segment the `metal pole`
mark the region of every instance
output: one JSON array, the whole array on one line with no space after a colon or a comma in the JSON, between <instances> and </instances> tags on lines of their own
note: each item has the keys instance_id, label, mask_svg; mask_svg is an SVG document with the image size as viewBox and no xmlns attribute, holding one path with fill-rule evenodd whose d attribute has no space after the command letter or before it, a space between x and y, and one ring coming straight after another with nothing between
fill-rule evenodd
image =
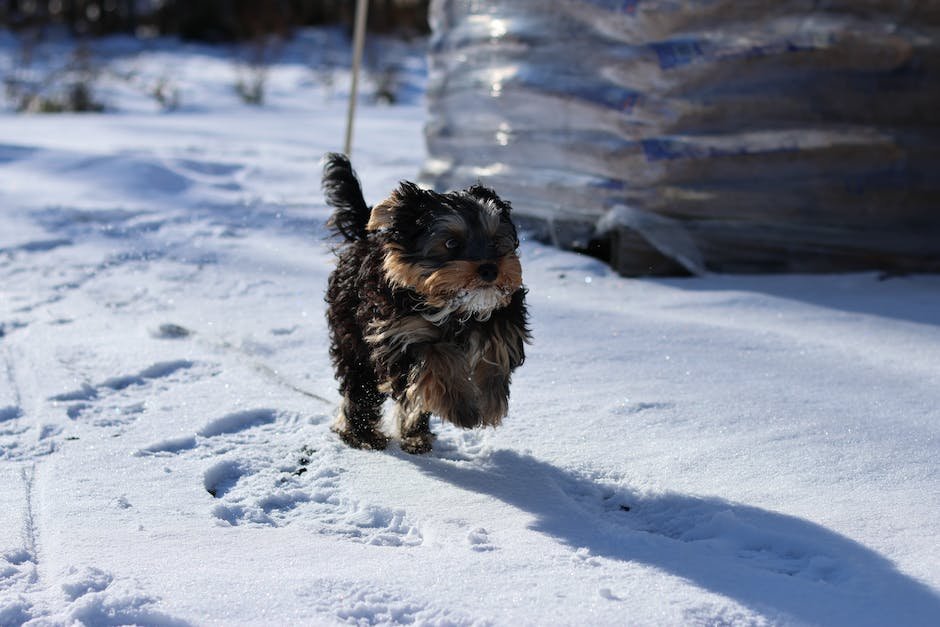
<instances>
[{"instance_id":1,"label":"metal pole","mask_svg":"<svg viewBox=\"0 0 940 627\"><path fill-rule=\"evenodd\" d=\"M368 5L368 0L357 0L356 16L354 34L353 62L350 93L348 108L344 148L344 152L348 157L351 153L352 143L352 134L358 88L358 78L361 64L366 28Z\"/></svg>"}]
</instances>

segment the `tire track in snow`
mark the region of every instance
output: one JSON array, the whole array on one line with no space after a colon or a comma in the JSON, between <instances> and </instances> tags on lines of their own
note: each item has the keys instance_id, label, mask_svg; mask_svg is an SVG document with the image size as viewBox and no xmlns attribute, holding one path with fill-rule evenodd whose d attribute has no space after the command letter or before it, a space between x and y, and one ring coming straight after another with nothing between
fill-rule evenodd
<instances>
[{"instance_id":1,"label":"tire track in snow","mask_svg":"<svg viewBox=\"0 0 940 627\"><path fill-rule=\"evenodd\" d=\"M4 404L0 416L0 459L14 463L0 468L0 479L6 488L0 492L0 530L19 530L14 538L0 532L0 600L0 625L17 625L32 621L42 624L146 624L181 625L181 621L153 610L156 599L142 593L133 582L117 580L110 574L90 566L63 565L56 559L49 562L43 558L44 550L56 558L55 547L44 547L40 478L53 459L48 454L58 450L60 426L69 419L50 409L50 405L44 401L46 383L37 378L40 370L31 363L31 354L18 344L0 345L0 400ZM142 370L142 376L160 376L179 369L170 365L158 364ZM55 524L69 525L66 521L51 521Z\"/></svg>"},{"instance_id":2,"label":"tire track in snow","mask_svg":"<svg viewBox=\"0 0 940 627\"><path fill-rule=\"evenodd\" d=\"M12 538L0 533L0 625L20 625L25 623L46 625L75 624L100 625L144 624L174 627L185 625L183 621L155 609L160 599L147 594L134 581L117 578L113 574L90 565L64 565L54 546L45 546L42 515L42 490L38 488L41 467L50 462L43 460L0 472L0 478L9 489L0 492L0 530L15 529L19 532ZM68 522L52 520L52 525L68 529Z\"/></svg>"},{"instance_id":3,"label":"tire track in snow","mask_svg":"<svg viewBox=\"0 0 940 627\"><path fill-rule=\"evenodd\" d=\"M19 624L34 616L37 593L41 590L39 568L38 533L34 487L38 458L55 450L51 440L43 444L43 429L36 424L36 414L33 407L23 408L24 397L12 346L8 343L0 346L0 461L27 463L8 466L8 472L0 475L7 487L0 496L5 502L0 503L6 514L0 516L0 530L18 530L18 537L6 538L0 533L0 585L11 593L8 598L0 599L0 624Z\"/></svg>"},{"instance_id":4,"label":"tire track in snow","mask_svg":"<svg viewBox=\"0 0 940 627\"><path fill-rule=\"evenodd\" d=\"M4 593L0 598L0 625L9 625L21 624L30 618L34 612L33 593L39 578L36 561L36 548L35 523L32 510L32 482L34 466L17 467L8 467L4 472L0 472L0 478L5 488L0 494L0 528L5 532L0 535L0 588Z\"/></svg>"},{"instance_id":5,"label":"tire track in snow","mask_svg":"<svg viewBox=\"0 0 940 627\"><path fill-rule=\"evenodd\" d=\"M8 399L3 396L8 396L11 408L19 411L21 402L21 395L18 387L16 384L13 361L10 355L10 349L4 346L3 355L3 359L4 365L3 369L4 377L7 381L7 385L0 389L0 394L4 394L0 398L0 406L3 406ZM9 391L5 393L1 391L5 389Z\"/></svg>"},{"instance_id":6,"label":"tire track in snow","mask_svg":"<svg viewBox=\"0 0 940 627\"><path fill-rule=\"evenodd\" d=\"M24 396L19 378L19 369L13 356L13 348L9 345L0 345L0 422L0 460L17 461L30 461L53 452L56 447L56 441L52 436L56 430L54 426L38 424L36 407L24 406ZM34 398L33 394L26 398ZM27 373L29 369L23 368Z\"/></svg>"},{"instance_id":7,"label":"tire track in snow","mask_svg":"<svg viewBox=\"0 0 940 627\"><path fill-rule=\"evenodd\" d=\"M0 584L11 593L9 600L0 600L0 625L20 624L48 613L48 587L41 577L40 531L37 513L35 482L38 463L34 462L17 467L16 479L10 475L9 480L19 483L19 489L15 491L16 502L2 504L9 510L6 520L0 516L0 523L7 527L19 529L19 537L13 546L4 546L0 542ZM8 520L11 514L16 520Z\"/></svg>"},{"instance_id":8,"label":"tire track in snow","mask_svg":"<svg viewBox=\"0 0 940 627\"><path fill-rule=\"evenodd\" d=\"M0 372L0 434L4 434L4 424L18 419L22 416L21 395L17 384L12 360L9 347L2 346L2 358L3 366Z\"/></svg>"},{"instance_id":9,"label":"tire track in snow","mask_svg":"<svg viewBox=\"0 0 940 627\"><path fill-rule=\"evenodd\" d=\"M34 483L36 467L34 462L31 466L21 468L21 476L24 486L25 499L23 532L24 536L25 550L29 561L32 565L28 579L29 583L34 585L38 583L39 579L37 541L38 531L35 514L34 501Z\"/></svg>"}]
</instances>

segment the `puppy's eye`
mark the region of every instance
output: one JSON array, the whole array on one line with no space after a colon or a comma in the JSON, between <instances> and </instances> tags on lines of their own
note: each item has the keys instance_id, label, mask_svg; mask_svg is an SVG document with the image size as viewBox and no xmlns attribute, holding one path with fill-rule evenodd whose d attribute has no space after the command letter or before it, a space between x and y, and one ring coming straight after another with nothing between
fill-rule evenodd
<instances>
[{"instance_id":1,"label":"puppy's eye","mask_svg":"<svg viewBox=\"0 0 940 627\"><path fill-rule=\"evenodd\" d=\"M459 246L459 241L454 238L449 238L445 243L445 247L449 250L456 250Z\"/></svg>"}]
</instances>

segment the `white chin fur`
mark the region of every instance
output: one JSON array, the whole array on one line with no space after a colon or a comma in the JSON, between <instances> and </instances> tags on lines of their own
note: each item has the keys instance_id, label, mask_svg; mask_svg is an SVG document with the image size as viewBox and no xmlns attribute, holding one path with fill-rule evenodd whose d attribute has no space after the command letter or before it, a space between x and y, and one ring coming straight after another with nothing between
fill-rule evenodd
<instances>
[{"instance_id":1,"label":"white chin fur","mask_svg":"<svg viewBox=\"0 0 940 627\"><path fill-rule=\"evenodd\" d=\"M480 321L486 321L494 310L506 304L506 294L494 286L470 291L461 291L453 298L447 306L433 314L423 314L424 318L435 324L439 324L452 315L456 315L463 320L474 318Z\"/></svg>"},{"instance_id":2,"label":"white chin fur","mask_svg":"<svg viewBox=\"0 0 940 627\"><path fill-rule=\"evenodd\" d=\"M458 311L462 311L474 315L478 317L482 315L488 317L491 312L503 304L504 296L501 291L495 288L486 288L459 294L456 299Z\"/></svg>"}]
</instances>

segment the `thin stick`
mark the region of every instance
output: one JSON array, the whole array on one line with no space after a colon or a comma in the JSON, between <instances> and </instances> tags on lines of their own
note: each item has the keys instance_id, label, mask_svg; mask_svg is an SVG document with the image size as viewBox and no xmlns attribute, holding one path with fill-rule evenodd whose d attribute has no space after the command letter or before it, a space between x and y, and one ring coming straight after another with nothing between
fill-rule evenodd
<instances>
[{"instance_id":1,"label":"thin stick","mask_svg":"<svg viewBox=\"0 0 940 627\"><path fill-rule=\"evenodd\" d=\"M357 4L354 37L353 63L350 94L348 109L344 148L344 152L347 156L351 155L353 126L358 88L358 78L361 64L366 28L368 5L368 0L357 0Z\"/></svg>"}]
</instances>

